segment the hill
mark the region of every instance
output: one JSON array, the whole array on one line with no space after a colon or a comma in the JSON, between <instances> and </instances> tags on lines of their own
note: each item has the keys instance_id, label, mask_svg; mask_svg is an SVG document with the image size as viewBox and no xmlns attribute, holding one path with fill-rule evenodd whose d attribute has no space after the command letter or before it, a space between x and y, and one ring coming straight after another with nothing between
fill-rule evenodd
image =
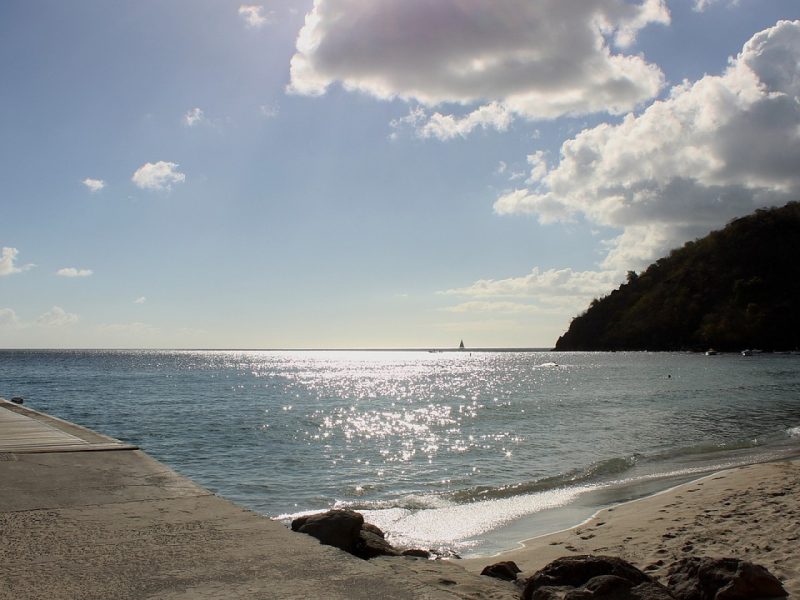
<instances>
[{"instance_id":1,"label":"hill","mask_svg":"<svg viewBox=\"0 0 800 600\"><path fill-rule=\"evenodd\" d=\"M557 341L556 350L651 350L714 349L733 351L748 348L771 350L792 350L800 347L800 203L792 202L781 208L761 209L749 216L733 220L723 229L691 242L655 262L639 275L629 271L628 281L602 299L595 299L584 313L574 319L569 328Z\"/></svg>"}]
</instances>

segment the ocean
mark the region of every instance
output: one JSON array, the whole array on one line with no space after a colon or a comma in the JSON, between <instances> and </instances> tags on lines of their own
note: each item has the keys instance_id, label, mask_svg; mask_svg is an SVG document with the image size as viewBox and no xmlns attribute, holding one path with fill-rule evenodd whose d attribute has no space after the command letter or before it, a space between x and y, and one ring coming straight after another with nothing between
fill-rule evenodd
<instances>
[{"instance_id":1,"label":"ocean","mask_svg":"<svg viewBox=\"0 0 800 600\"><path fill-rule=\"evenodd\" d=\"M800 355L709 356L686 353L429 352L423 351L212 351L0 350L0 397L24 396L26 405L140 446L149 454L223 497L279 520L334 507L354 509L385 530L393 543L466 556L491 554L514 546L519 540L577 524L603 506L650 494L700 475L731 466L800 454Z\"/></svg>"}]
</instances>

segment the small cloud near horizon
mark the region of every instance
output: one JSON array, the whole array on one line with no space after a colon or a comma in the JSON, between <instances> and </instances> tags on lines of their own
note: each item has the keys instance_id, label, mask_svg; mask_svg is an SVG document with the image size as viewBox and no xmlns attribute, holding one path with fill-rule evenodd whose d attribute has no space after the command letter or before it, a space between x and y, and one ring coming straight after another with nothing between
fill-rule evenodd
<instances>
[{"instance_id":1,"label":"small cloud near horizon","mask_svg":"<svg viewBox=\"0 0 800 600\"><path fill-rule=\"evenodd\" d=\"M147 299L145 296L142 296L137 298L132 302L135 304L140 304L140 305L145 303Z\"/></svg>"},{"instance_id":2,"label":"small cloud near horizon","mask_svg":"<svg viewBox=\"0 0 800 600\"><path fill-rule=\"evenodd\" d=\"M15 326L20 322L14 310L9 308L0 308L0 327L11 327Z\"/></svg>"},{"instance_id":3,"label":"small cloud near horizon","mask_svg":"<svg viewBox=\"0 0 800 600\"><path fill-rule=\"evenodd\" d=\"M58 306L53 306L51 310L46 312L37 318L36 323L41 326L46 327L60 327L70 325L75 323L79 320L79 316L76 314L66 312L64 309Z\"/></svg>"}]
</instances>

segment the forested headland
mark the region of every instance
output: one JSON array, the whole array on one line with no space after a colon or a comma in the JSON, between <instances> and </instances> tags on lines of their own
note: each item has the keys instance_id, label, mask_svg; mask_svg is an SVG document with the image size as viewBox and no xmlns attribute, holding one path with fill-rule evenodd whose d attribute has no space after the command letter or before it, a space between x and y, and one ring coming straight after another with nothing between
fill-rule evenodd
<instances>
[{"instance_id":1,"label":"forested headland","mask_svg":"<svg viewBox=\"0 0 800 600\"><path fill-rule=\"evenodd\" d=\"M733 220L723 229L688 243L652 264L640 274L630 271L626 282L603 298L595 299L584 313L574 318L568 330L557 341L556 350L702 350L713 348L722 351L734 351L749 348L768 350L793 350L800 347L800 203L792 202L783 207L757 210L754 214Z\"/></svg>"}]
</instances>

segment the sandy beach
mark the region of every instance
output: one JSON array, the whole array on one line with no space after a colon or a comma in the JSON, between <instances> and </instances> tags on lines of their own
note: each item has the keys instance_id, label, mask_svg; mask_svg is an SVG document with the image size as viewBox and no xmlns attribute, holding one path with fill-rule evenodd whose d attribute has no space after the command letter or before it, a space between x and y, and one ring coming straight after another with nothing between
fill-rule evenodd
<instances>
[{"instance_id":1,"label":"sandy beach","mask_svg":"<svg viewBox=\"0 0 800 600\"><path fill-rule=\"evenodd\" d=\"M522 571L521 577L528 577L557 557L580 554L601 554L618 556L632 563L665 583L666 569L681 557L737 557L762 565L780 579L791 597L800 597L800 559L797 554L800 535L800 459L779 462L750 465L720 472L649 497L601 510L592 519L575 528L525 541L521 548L493 556L460 561L467 569L478 572L486 565L503 560L514 560Z\"/></svg>"}]
</instances>

